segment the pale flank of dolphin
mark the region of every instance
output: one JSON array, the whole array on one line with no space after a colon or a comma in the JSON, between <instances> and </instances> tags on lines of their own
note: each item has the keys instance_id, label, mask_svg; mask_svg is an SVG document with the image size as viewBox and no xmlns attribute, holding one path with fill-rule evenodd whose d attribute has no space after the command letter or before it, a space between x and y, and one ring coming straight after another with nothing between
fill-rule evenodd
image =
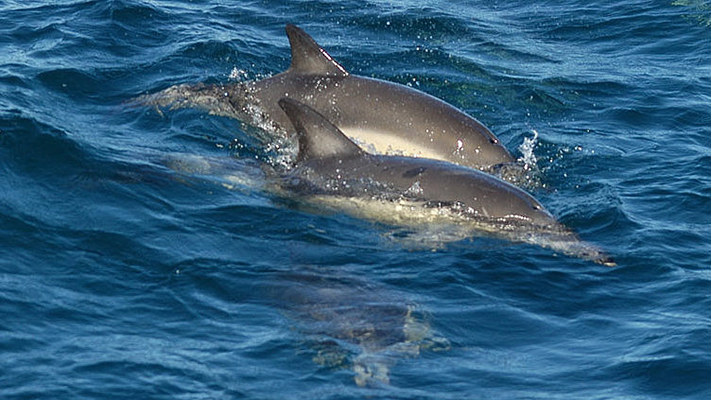
<instances>
[{"instance_id":1,"label":"pale flank of dolphin","mask_svg":"<svg viewBox=\"0 0 711 400\"><path fill-rule=\"evenodd\" d=\"M292 59L290 69L266 79L225 85L178 85L154 94L143 96L137 100L143 104L169 108L198 107L217 115L233 117L271 133L294 134L293 128L286 115L277 104L279 99L285 97L294 99L316 110L358 144L382 154L393 154L442 160L482 170L489 170L500 164L515 162L513 158L495 135L480 122L441 100L406 86L375 79L351 75L308 35L295 25L286 25L286 31L290 42Z\"/></svg>"},{"instance_id":2,"label":"pale flank of dolphin","mask_svg":"<svg viewBox=\"0 0 711 400\"><path fill-rule=\"evenodd\" d=\"M292 99L282 98L279 103L291 120L299 140L299 148L295 168L281 179L281 185L286 190L301 196L309 203L323 203L361 217L400 225L436 222L445 222L470 228L472 234L485 234L516 241L530 243L610 266L615 265L611 258L592 245L581 241L576 235L557 221L537 200L521 189L481 171L437 160L397 156L373 155L362 150L322 115L308 106Z\"/></svg>"}]
</instances>

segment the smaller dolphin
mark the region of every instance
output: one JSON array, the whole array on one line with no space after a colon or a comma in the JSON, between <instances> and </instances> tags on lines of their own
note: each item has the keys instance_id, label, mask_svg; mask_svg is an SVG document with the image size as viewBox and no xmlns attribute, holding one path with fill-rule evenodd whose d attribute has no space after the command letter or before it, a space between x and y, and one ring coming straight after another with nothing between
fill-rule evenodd
<instances>
[{"instance_id":1,"label":"smaller dolphin","mask_svg":"<svg viewBox=\"0 0 711 400\"><path fill-rule=\"evenodd\" d=\"M524 191L500 179L477 170L431 159L369 154L362 150L334 125L312 108L289 98L281 98L278 103L292 122L298 136L299 150L294 169L284 176L282 185L288 190L305 195L311 199L323 199L342 208L365 216L374 215L371 210L395 204L394 209L378 214L391 221L402 222L408 219L443 219L469 225L474 231L485 232L508 239L536 244L609 266L615 262L595 247L580 241L576 235L562 225L535 199ZM362 204L371 204L370 209Z\"/></svg>"},{"instance_id":2,"label":"smaller dolphin","mask_svg":"<svg viewBox=\"0 0 711 400\"><path fill-rule=\"evenodd\" d=\"M286 31L291 47L291 67L286 71L262 80L225 85L177 85L155 94L138 98L141 103L162 107L200 107L214 114L232 117L268 131L285 131L290 137L294 132L288 118L277 105L279 99L285 97L296 99L317 111L357 143L382 154L395 154L438 159L482 170L489 170L500 164L511 163L515 160L494 134L480 122L441 100L406 86L380 80L352 75L301 29L294 25L286 25Z\"/></svg>"}]
</instances>

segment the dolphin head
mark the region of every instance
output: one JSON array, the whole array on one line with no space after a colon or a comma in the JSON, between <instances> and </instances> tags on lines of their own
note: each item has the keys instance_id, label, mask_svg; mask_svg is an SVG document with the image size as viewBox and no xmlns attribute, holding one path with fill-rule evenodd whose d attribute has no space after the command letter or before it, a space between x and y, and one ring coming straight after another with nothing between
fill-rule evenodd
<instances>
[{"instance_id":1,"label":"dolphin head","mask_svg":"<svg viewBox=\"0 0 711 400\"><path fill-rule=\"evenodd\" d=\"M509 196L497 203L505 207L505 212L514 212L509 216L520 217L527 220L532 224L538 226L558 227L560 224L554 216L537 200L523 190L516 190L516 193Z\"/></svg>"},{"instance_id":2,"label":"dolphin head","mask_svg":"<svg viewBox=\"0 0 711 400\"><path fill-rule=\"evenodd\" d=\"M477 159L476 164L480 166L481 169L487 170L494 170L499 166L504 164L513 163L515 160L507 149L502 145L500 143L499 139L492 135L488 140L490 140L484 151L476 151Z\"/></svg>"}]
</instances>

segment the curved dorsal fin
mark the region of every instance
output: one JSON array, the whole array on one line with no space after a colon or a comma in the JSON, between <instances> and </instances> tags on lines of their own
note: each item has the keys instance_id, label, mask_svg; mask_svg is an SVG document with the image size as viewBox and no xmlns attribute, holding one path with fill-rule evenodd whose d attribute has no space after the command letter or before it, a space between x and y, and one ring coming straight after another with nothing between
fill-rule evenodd
<instances>
[{"instance_id":1,"label":"curved dorsal fin","mask_svg":"<svg viewBox=\"0 0 711 400\"><path fill-rule=\"evenodd\" d=\"M291 24L287 24L285 29L290 43L292 56L291 65L289 71L302 74L341 76L347 76L348 72L338 63L305 32L300 28Z\"/></svg>"},{"instance_id":2,"label":"curved dorsal fin","mask_svg":"<svg viewBox=\"0 0 711 400\"><path fill-rule=\"evenodd\" d=\"M297 157L297 163L310 159L339 157L344 158L363 155L362 150L336 127L319 113L306 105L290 98L281 98L278 103L288 116L295 128L299 141L299 153Z\"/></svg>"}]
</instances>

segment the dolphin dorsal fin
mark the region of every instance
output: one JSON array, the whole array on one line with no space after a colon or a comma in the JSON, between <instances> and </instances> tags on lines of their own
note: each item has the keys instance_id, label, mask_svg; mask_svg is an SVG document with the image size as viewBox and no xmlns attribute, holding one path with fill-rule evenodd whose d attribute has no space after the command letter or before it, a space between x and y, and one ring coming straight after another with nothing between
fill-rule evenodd
<instances>
[{"instance_id":1,"label":"dolphin dorsal fin","mask_svg":"<svg viewBox=\"0 0 711 400\"><path fill-rule=\"evenodd\" d=\"M297 73L313 75L348 76L348 72L337 62L312 38L304 31L300 28L292 24L288 24L285 29L290 43L292 56L291 65L289 71Z\"/></svg>"},{"instance_id":2,"label":"dolphin dorsal fin","mask_svg":"<svg viewBox=\"0 0 711 400\"><path fill-rule=\"evenodd\" d=\"M306 105L290 98L282 98L278 102L293 124L298 136L299 144L299 152L297 158L297 163L310 159L341 157L346 158L363 155L362 150L335 126L318 112Z\"/></svg>"}]
</instances>

